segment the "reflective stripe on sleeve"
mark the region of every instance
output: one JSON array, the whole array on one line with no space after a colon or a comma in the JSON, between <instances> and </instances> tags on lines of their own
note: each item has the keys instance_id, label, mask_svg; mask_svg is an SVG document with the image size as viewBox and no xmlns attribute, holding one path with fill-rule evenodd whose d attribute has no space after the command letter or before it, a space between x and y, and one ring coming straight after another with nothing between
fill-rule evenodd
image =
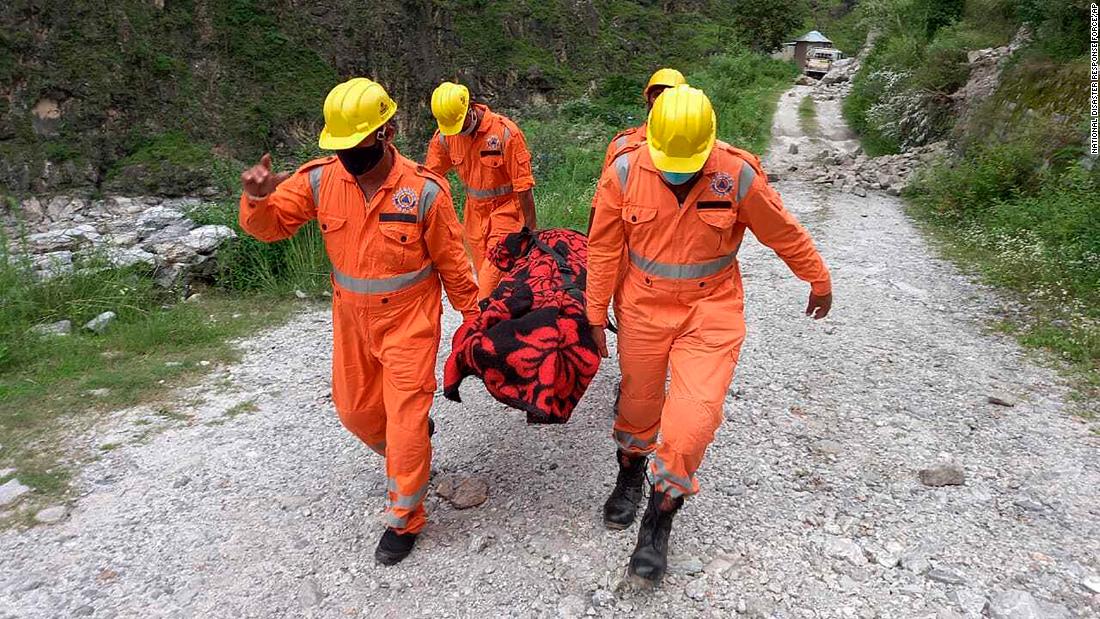
<instances>
[{"instance_id":1,"label":"reflective stripe on sleeve","mask_svg":"<svg viewBox=\"0 0 1100 619\"><path fill-rule=\"evenodd\" d=\"M323 166L317 166L309 170L309 177L314 205L318 210L320 207L319 201L320 193L320 185L323 172Z\"/></svg>"},{"instance_id":2,"label":"reflective stripe on sleeve","mask_svg":"<svg viewBox=\"0 0 1100 619\"><path fill-rule=\"evenodd\" d=\"M738 184L737 201L740 202L747 194L756 176L756 173L752 166L747 163L743 163L738 180Z\"/></svg>"},{"instance_id":3,"label":"reflective stripe on sleeve","mask_svg":"<svg viewBox=\"0 0 1100 619\"><path fill-rule=\"evenodd\" d=\"M620 182L620 189L625 190L629 172L629 163L628 154L624 154L619 156L614 160L613 165L615 167L618 178Z\"/></svg>"},{"instance_id":4,"label":"reflective stripe on sleeve","mask_svg":"<svg viewBox=\"0 0 1100 619\"><path fill-rule=\"evenodd\" d=\"M423 221L429 212L434 201L442 189L435 181L427 180L425 184L420 196L419 203L419 220Z\"/></svg>"}]
</instances>

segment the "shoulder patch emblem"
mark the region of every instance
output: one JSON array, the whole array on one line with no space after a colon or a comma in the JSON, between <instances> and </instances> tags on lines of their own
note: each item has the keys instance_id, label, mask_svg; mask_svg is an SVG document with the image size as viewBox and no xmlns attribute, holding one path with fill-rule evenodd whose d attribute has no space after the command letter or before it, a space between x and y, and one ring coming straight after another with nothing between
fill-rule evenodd
<instances>
[{"instance_id":1,"label":"shoulder patch emblem","mask_svg":"<svg viewBox=\"0 0 1100 619\"><path fill-rule=\"evenodd\" d=\"M732 192L734 185L732 177L727 172L719 172L712 177L710 187L713 193L720 197L725 197Z\"/></svg>"},{"instance_id":2,"label":"shoulder patch emblem","mask_svg":"<svg viewBox=\"0 0 1100 619\"><path fill-rule=\"evenodd\" d=\"M487 139L487 145L489 149L494 150L500 150L501 144L499 137L495 135L490 135Z\"/></svg>"},{"instance_id":3,"label":"shoulder patch emblem","mask_svg":"<svg viewBox=\"0 0 1100 619\"><path fill-rule=\"evenodd\" d=\"M404 187L395 192L392 200L396 209L404 213L412 212L416 207L418 200L418 195L414 190L408 187Z\"/></svg>"}]
</instances>

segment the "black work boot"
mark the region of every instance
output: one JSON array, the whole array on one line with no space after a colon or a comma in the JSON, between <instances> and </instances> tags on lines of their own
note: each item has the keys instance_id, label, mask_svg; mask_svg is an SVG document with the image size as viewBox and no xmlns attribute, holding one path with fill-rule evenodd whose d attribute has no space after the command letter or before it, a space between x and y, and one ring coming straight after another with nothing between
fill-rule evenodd
<instances>
[{"instance_id":1,"label":"black work boot","mask_svg":"<svg viewBox=\"0 0 1100 619\"><path fill-rule=\"evenodd\" d=\"M619 449L617 453L617 459L619 466L619 470L615 486L604 506L604 523L607 528L617 530L627 529L634 521L638 505L643 495L643 481L647 458L643 455L632 456Z\"/></svg>"},{"instance_id":2,"label":"black work boot","mask_svg":"<svg viewBox=\"0 0 1100 619\"><path fill-rule=\"evenodd\" d=\"M435 433L435 425L434 420L430 417L428 417L428 435L430 439Z\"/></svg>"},{"instance_id":3,"label":"black work boot","mask_svg":"<svg viewBox=\"0 0 1100 619\"><path fill-rule=\"evenodd\" d=\"M638 542L629 562L629 574L654 583L662 579L667 568L668 541L674 515L684 502L683 497L672 498L668 495L651 488L650 499L639 528Z\"/></svg>"},{"instance_id":4,"label":"black work boot","mask_svg":"<svg viewBox=\"0 0 1100 619\"><path fill-rule=\"evenodd\" d=\"M413 549L417 537L416 533L397 534L393 529L387 528L381 538L375 551L375 558L380 564L389 566L397 564L409 555Z\"/></svg>"}]
</instances>

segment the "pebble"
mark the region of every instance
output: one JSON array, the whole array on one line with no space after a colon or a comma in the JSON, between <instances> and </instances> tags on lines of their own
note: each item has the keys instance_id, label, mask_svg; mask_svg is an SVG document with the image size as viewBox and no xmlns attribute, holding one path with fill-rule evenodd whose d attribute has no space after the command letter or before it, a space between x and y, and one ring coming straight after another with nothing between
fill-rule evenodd
<instances>
[{"instance_id":1,"label":"pebble","mask_svg":"<svg viewBox=\"0 0 1100 619\"><path fill-rule=\"evenodd\" d=\"M984 594L972 589L962 588L958 588L948 593L948 599L957 605L962 614L968 619L979 619L982 617L988 602Z\"/></svg>"},{"instance_id":2,"label":"pebble","mask_svg":"<svg viewBox=\"0 0 1100 619\"><path fill-rule=\"evenodd\" d=\"M1090 576L1085 578L1081 581L1081 585L1086 589L1095 594L1100 594L1100 577L1094 576Z\"/></svg>"},{"instance_id":3,"label":"pebble","mask_svg":"<svg viewBox=\"0 0 1100 619\"><path fill-rule=\"evenodd\" d=\"M837 441L827 439L823 439L814 442L811 446L811 450L815 453L830 455L835 455L841 453L843 450L843 446Z\"/></svg>"},{"instance_id":4,"label":"pebble","mask_svg":"<svg viewBox=\"0 0 1100 619\"><path fill-rule=\"evenodd\" d=\"M37 512L34 517L37 522L48 524L52 524L62 521L68 514L68 508L64 506L51 506Z\"/></svg>"},{"instance_id":5,"label":"pebble","mask_svg":"<svg viewBox=\"0 0 1100 619\"><path fill-rule=\"evenodd\" d=\"M304 578L301 584L299 592L299 600L302 606L309 607L320 605L324 595L318 583L312 578Z\"/></svg>"},{"instance_id":6,"label":"pebble","mask_svg":"<svg viewBox=\"0 0 1100 619\"><path fill-rule=\"evenodd\" d=\"M901 555L900 564L903 569L916 574L923 574L927 572L931 569L930 550L923 546L918 546L907 551Z\"/></svg>"},{"instance_id":7,"label":"pebble","mask_svg":"<svg viewBox=\"0 0 1100 619\"><path fill-rule=\"evenodd\" d=\"M668 568L670 572L686 574L691 575L698 574L704 571L704 564L698 557L691 555L672 555L668 561Z\"/></svg>"},{"instance_id":8,"label":"pebble","mask_svg":"<svg viewBox=\"0 0 1100 619\"><path fill-rule=\"evenodd\" d=\"M880 546L872 544L865 546L865 553L871 561L887 569L893 568L899 565L902 551L904 550L900 544L891 541L884 546Z\"/></svg>"},{"instance_id":9,"label":"pebble","mask_svg":"<svg viewBox=\"0 0 1100 619\"><path fill-rule=\"evenodd\" d=\"M859 566L864 565L867 561L861 548L853 541L849 539L832 537L825 541L824 550L827 557L844 560L853 565Z\"/></svg>"},{"instance_id":10,"label":"pebble","mask_svg":"<svg viewBox=\"0 0 1100 619\"><path fill-rule=\"evenodd\" d=\"M992 404L1004 407L1013 407L1017 404L1015 398L1005 393L995 393L997 394L992 394L987 397L987 401Z\"/></svg>"},{"instance_id":11,"label":"pebble","mask_svg":"<svg viewBox=\"0 0 1100 619\"><path fill-rule=\"evenodd\" d=\"M956 585L965 584L966 580L961 576L954 572L946 569L937 568L931 570L926 573L926 577L931 580L945 584Z\"/></svg>"},{"instance_id":12,"label":"pebble","mask_svg":"<svg viewBox=\"0 0 1100 619\"><path fill-rule=\"evenodd\" d=\"M727 571L733 567L734 562L725 556L718 556L710 561L704 568L704 572L709 575L718 576L724 575Z\"/></svg>"},{"instance_id":13,"label":"pebble","mask_svg":"<svg viewBox=\"0 0 1100 619\"><path fill-rule=\"evenodd\" d=\"M965 481L965 474L962 466L956 463L940 463L919 471L919 479L921 483L927 486L936 487L963 485Z\"/></svg>"},{"instance_id":14,"label":"pebble","mask_svg":"<svg viewBox=\"0 0 1100 619\"><path fill-rule=\"evenodd\" d=\"M1035 599L1030 593L1020 590L1009 590L998 594L991 598L988 608L989 619L1059 619L1070 616L1064 608L1055 605L1042 603Z\"/></svg>"},{"instance_id":15,"label":"pebble","mask_svg":"<svg viewBox=\"0 0 1100 619\"><path fill-rule=\"evenodd\" d=\"M685 595L689 598L696 601L701 601L706 598L707 590L707 580L705 576L691 581L684 588Z\"/></svg>"},{"instance_id":16,"label":"pebble","mask_svg":"<svg viewBox=\"0 0 1100 619\"><path fill-rule=\"evenodd\" d=\"M490 540L488 536L479 534L471 537L468 548L469 552L475 554L479 554L485 551L490 546Z\"/></svg>"},{"instance_id":17,"label":"pebble","mask_svg":"<svg viewBox=\"0 0 1100 619\"><path fill-rule=\"evenodd\" d=\"M597 589L592 595L592 605L596 608L608 608L615 604L616 598L612 592L604 589Z\"/></svg>"}]
</instances>

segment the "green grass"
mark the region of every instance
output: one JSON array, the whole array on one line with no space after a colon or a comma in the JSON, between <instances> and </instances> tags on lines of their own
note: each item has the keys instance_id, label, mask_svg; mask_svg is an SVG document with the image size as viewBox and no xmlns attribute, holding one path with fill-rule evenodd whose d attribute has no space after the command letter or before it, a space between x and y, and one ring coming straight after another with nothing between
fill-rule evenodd
<instances>
[{"instance_id":1,"label":"green grass","mask_svg":"<svg viewBox=\"0 0 1100 619\"><path fill-rule=\"evenodd\" d=\"M1080 386L1085 411L1095 415L1100 397L1100 219L1096 215L1096 204L1100 204L1100 176L1075 165L1050 167L1041 165L1042 135L1037 135L1006 144L974 147L958 161L940 163L921 173L909 195L913 204L911 211L940 241L945 254L981 274L986 281L1014 292L1029 311L1010 320L1006 327L1026 345L1051 351L1064 360Z\"/></svg>"},{"instance_id":2,"label":"green grass","mask_svg":"<svg viewBox=\"0 0 1100 619\"><path fill-rule=\"evenodd\" d=\"M585 230L605 150L612 137L621 129L643 123L645 110L640 97L641 84L625 79L610 84L594 98L581 98L556 106L545 106L526 110L517 118L527 137L533 154L533 166L537 183L535 194L540 227L568 227ZM771 124L778 98L797 76L795 66L743 50L735 50L711 57L698 69L685 75L689 83L706 91L716 111L719 139L761 155L769 143Z\"/></svg>"},{"instance_id":3,"label":"green grass","mask_svg":"<svg viewBox=\"0 0 1100 619\"><path fill-rule=\"evenodd\" d=\"M817 134L819 129L817 115L816 104L811 96L805 96L800 102L798 110L800 125L803 131L807 135L812 136Z\"/></svg>"},{"instance_id":4,"label":"green grass","mask_svg":"<svg viewBox=\"0 0 1100 619\"><path fill-rule=\"evenodd\" d=\"M232 297L208 290L198 301L181 303L153 285L147 274L137 270L93 270L38 283L20 263L13 264L0 252L0 446L0 467L16 467L19 480L35 489L33 494L22 502L32 507L63 496L74 466L88 454L72 454L62 439L85 430L100 419L100 413L137 404L206 372L206 363L232 362L238 355L229 341L284 319L294 304L274 297ZM34 324L71 319L74 333L67 336L38 336L29 331ZM116 311L118 318L102 336L80 329L83 323L104 310ZM184 420L177 412L164 408L157 414L170 420ZM95 398L88 392L107 389Z\"/></svg>"}]
</instances>

